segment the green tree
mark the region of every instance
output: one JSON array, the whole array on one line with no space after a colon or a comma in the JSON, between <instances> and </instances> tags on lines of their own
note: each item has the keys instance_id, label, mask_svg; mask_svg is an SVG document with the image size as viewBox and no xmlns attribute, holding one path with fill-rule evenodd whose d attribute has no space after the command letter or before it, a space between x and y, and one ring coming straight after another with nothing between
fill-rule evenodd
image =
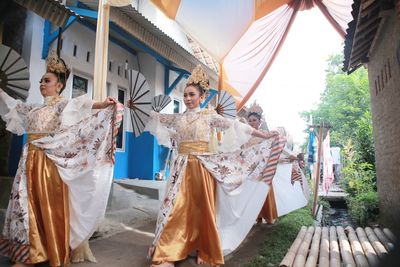
<instances>
[{"instance_id":1,"label":"green tree","mask_svg":"<svg viewBox=\"0 0 400 267\"><path fill-rule=\"evenodd\" d=\"M320 102L314 110L305 111L301 114L305 120L312 114L314 124L318 124L322 121L331 126L330 133L332 146L338 146L342 148L343 162L344 166L342 170L343 178L340 183L342 188L348 193L346 200L348 207L350 216L354 222L360 225L365 225L375 220L378 213L378 196L376 190L376 180L374 150L372 131L371 106L367 71L363 67L348 75L343 72L341 65L343 61L342 55L332 55L328 61L328 67L326 71L326 87L321 95Z\"/></svg>"},{"instance_id":2,"label":"green tree","mask_svg":"<svg viewBox=\"0 0 400 267\"><path fill-rule=\"evenodd\" d=\"M353 140L357 151L361 153L360 158L363 161L374 165L374 159L370 105L370 95L369 90L368 77L366 69L361 68L349 75L342 71L342 65L343 59L342 55L331 55L328 60L328 67L326 71L326 85L325 89L321 95L320 102L316 109L302 112L301 115L304 119L308 119L312 114L314 124L318 124L322 121L332 126L330 133L332 146L336 146L343 147L349 139Z\"/></svg>"}]
</instances>

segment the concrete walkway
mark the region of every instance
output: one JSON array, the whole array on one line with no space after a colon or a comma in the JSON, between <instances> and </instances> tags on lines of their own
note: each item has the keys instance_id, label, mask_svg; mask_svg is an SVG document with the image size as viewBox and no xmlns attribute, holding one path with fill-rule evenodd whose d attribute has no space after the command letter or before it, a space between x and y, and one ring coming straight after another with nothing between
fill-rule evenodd
<instances>
[{"instance_id":1,"label":"concrete walkway","mask_svg":"<svg viewBox=\"0 0 400 267\"><path fill-rule=\"evenodd\" d=\"M97 237L90 241L91 248L97 260L97 264L87 262L78 264L71 265L71 267L145 267L151 264L146 258L148 249L154 237L155 223L159 205L159 201L114 183L105 219L98 229ZM273 226L263 225L255 225L251 232L241 246L233 253L226 257L226 266L245 267L256 256L264 241L267 237L269 232ZM200 266L195 263L195 257L190 257L184 261L175 265L178 267L189 267ZM0 267L6 267L10 266L10 262L4 257L0 257ZM39 267L47 267L47 264L40 264Z\"/></svg>"}]
</instances>

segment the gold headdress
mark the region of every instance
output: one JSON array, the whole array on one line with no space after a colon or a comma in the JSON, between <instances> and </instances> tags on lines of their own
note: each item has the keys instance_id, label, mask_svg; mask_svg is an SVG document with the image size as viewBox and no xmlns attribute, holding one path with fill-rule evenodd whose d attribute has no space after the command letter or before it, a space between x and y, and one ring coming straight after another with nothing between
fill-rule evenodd
<instances>
[{"instance_id":1,"label":"gold headdress","mask_svg":"<svg viewBox=\"0 0 400 267\"><path fill-rule=\"evenodd\" d=\"M56 74L59 78L63 78L66 80L68 79L70 72L70 70L64 61L64 60L59 57L58 56L54 51L50 51L49 55L47 58L46 62L47 68L47 72L50 72Z\"/></svg>"},{"instance_id":2,"label":"gold headdress","mask_svg":"<svg viewBox=\"0 0 400 267\"><path fill-rule=\"evenodd\" d=\"M187 83L187 85L198 85L204 89L206 91L210 90L209 89L209 79L207 74L203 69L201 65L197 65L195 69L193 70L191 75L189 77Z\"/></svg>"},{"instance_id":3,"label":"gold headdress","mask_svg":"<svg viewBox=\"0 0 400 267\"><path fill-rule=\"evenodd\" d=\"M248 116L253 113L254 113L260 116L261 117L262 117L263 111L263 110L256 102L256 100L250 107L247 112Z\"/></svg>"}]
</instances>

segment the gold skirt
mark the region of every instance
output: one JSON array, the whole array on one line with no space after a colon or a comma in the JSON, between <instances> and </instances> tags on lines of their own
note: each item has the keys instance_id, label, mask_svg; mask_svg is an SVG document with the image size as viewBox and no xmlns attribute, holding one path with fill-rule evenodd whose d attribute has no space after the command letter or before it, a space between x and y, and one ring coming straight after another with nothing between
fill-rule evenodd
<instances>
[{"instance_id":1,"label":"gold skirt","mask_svg":"<svg viewBox=\"0 0 400 267\"><path fill-rule=\"evenodd\" d=\"M51 266L69 265L70 261L69 234L70 234L69 223L69 212L68 187L63 182L54 163L48 158L42 150L29 143L26 165L27 186L28 192L29 230L29 260L31 264L48 261ZM30 134L28 137L28 143L45 135L39 134Z\"/></svg>"},{"instance_id":2,"label":"gold skirt","mask_svg":"<svg viewBox=\"0 0 400 267\"><path fill-rule=\"evenodd\" d=\"M152 260L154 264L159 264L165 262L175 262L185 259L192 251L197 251L199 256L207 263L213 265L219 265L224 263L224 260L219 236L216 223L215 199L216 181L195 156L189 155L188 162L175 204L157 244Z\"/></svg>"},{"instance_id":3,"label":"gold skirt","mask_svg":"<svg viewBox=\"0 0 400 267\"><path fill-rule=\"evenodd\" d=\"M259 220L263 217L265 221L270 224L274 223L274 222L278 217L274 195L274 191L272 185L269 191L263 206L259 214L258 219Z\"/></svg>"}]
</instances>

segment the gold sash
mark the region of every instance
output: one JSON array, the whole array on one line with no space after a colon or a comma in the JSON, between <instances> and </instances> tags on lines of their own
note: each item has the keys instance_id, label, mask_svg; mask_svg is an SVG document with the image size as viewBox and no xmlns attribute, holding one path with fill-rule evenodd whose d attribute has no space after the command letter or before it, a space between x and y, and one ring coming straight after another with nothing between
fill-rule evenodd
<instances>
[{"instance_id":1,"label":"gold sash","mask_svg":"<svg viewBox=\"0 0 400 267\"><path fill-rule=\"evenodd\" d=\"M49 135L48 133L38 133L34 134L28 134L28 145L29 143L28 149L29 151L36 150L41 150L41 149L37 147L30 143L33 141L44 137L45 137Z\"/></svg>"},{"instance_id":2,"label":"gold sash","mask_svg":"<svg viewBox=\"0 0 400 267\"><path fill-rule=\"evenodd\" d=\"M186 141L180 143L178 151L181 154L187 154L200 153L209 152L209 143L204 141Z\"/></svg>"}]
</instances>

